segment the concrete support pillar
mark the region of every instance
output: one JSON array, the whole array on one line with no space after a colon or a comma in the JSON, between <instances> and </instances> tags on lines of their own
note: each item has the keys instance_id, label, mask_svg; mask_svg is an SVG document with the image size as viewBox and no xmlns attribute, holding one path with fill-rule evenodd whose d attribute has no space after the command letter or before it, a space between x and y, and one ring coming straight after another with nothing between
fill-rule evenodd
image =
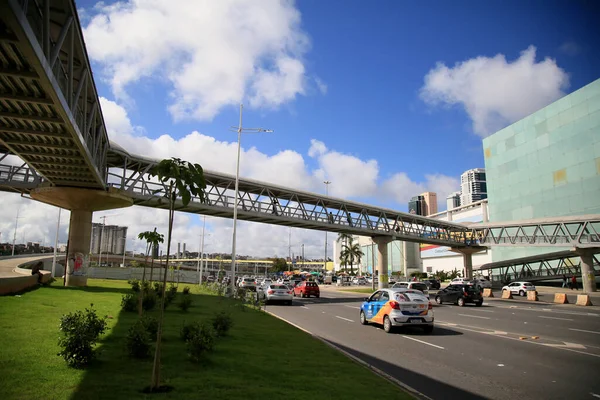
<instances>
[{"instance_id":1,"label":"concrete support pillar","mask_svg":"<svg viewBox=\"0 0 600 400\"><path fill-rule=\"evenodd\" d=\"M133 202L126 192L112 188L105 190L96 190L80 188L60 187L49 186L36 189L31 192L31 197L38 201L71 210L67 262L65 274L65 285L70 286L85 286L87 282L87 270L89 265L92 224L92 212L132 206Z\"/></svg>"},{"instance_id":2,"label":"concrete support pillar","mask_svg":"<svg viewBox=\"0 0 600 400\"><path fill-rule=\"evenodd\" d=\"M469 278L473 278L473 273L472 254L483 251L487 249L486 247L466 247L462 248L451 248L450 250L456 253L463 254L463 270L464 276L462 277Z\"/></svg>"},{"instance_id":3,"label":"concrete support pillar","mask_svg":"<svg viewBox=\"0 0 600 400\"><path fill-rule=\"evenodd\" d=\"M373 240L377 245L378 256L377 260L378 282L378 289L388 288L388 245L392 240L392 238L384 237L374 237Z\"/></svg>"},{"instance_id":4,"label":"concrete support pillar","mask_svg":"<svg viewBox=\"0 0 600 400\"><path fill-rule=\"evenodd\" d=\"M593 266L593 256L596 249L576 249L576 252L579 254L581 262L581 276L583 288L584 292L588 293L597 291L596 281Z\"/></svg>"},{"instance_id":5,"label":"concrete support pillar","mask_svg":"<svg viewBox=\"0 0 600 400\"><path fill-rule=\"evenodd\" d=\"M67 259L67 268L65 277L67 286L85 286L87 283L87 269L89 265L89 251L91 239L92 223L92 211L82 210L71 210L69 230L69 253Z\"/></svg>"}]
</instances>

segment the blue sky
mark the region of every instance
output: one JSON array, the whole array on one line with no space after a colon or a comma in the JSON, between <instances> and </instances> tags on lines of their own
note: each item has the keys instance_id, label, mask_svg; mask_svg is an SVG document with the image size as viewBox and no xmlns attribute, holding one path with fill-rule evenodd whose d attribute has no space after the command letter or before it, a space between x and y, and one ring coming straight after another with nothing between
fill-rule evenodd
<instances>
[{"instance_id":1,"label":"blue sky","mask_svg":"<svg viewBox=\"0 0 600 400\"><path fill-rule=\"evenodd\" d=\"M307 0L294 2L274 0L167 1L151 0L142 3L78 1L80 17L110 137L132 151L155 157L179 156L223 172L234 172L235 134L227 129L238 122L237 103L245 102L244 126L272 128L276 133L243 136L242 176L307 190L324 192L323 178L333 181L330 194L406 211L408 198L425 190L439 191L441 207L446 193L459 189L458 178L467 169L484 166L480 139L600 77L600 3L592 1L407 1ZM242 222L240 253L288 254L286 229ZM156 211L134 208L120 214L118 220L135 232L154 228ZM211 219L208 223L215 250L227 251L230 241L230 220ZM181 214L175 240L196 243L199 232L199 217ZM294 242L306 242L307 254L321 255L322 233L296 230ZM50 240L53 225L31 221L31 225L49 225L41 231ZM11 231L12 214L3 219L2 231Z\"/></svg>"}]
</instances>

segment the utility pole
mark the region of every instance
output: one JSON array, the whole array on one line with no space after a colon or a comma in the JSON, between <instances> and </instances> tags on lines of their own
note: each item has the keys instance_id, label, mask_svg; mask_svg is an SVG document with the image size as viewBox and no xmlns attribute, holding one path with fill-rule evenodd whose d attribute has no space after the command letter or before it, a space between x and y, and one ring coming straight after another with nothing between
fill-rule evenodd
<instances>
[{"instance_id":1,"label":"utility pole","mask_svg":"<svg viewBox=\"0 0 600 400\"><path fill-rule=\"evenodd\" d=\"M372 289L374 292L375 288L375 252L375 244L373 240L371 238L372 244L372 285Z\"/></svg>"},{"instance_id":2,"label":"utility pole","mask_svg":"<svg viewBox=\"0 0 600 400\"><path fill-rule=\"evenodd\" d=\"M305 270L305 261L304 248L304 244L303 242L301 246L302 250L302 270Z\"/></svg>"},{"instance_id":3,"label":"utility pole","mask_svg":"<svg viewBox=\"0 0 600 400\"><path fill-rule=\"evenodd\" d=\"M204 238L205 234L206 216L203 216L203 228L202 232L200 245L199 249L197 269L198 269L199 279L199 285L203 284L202 283L202 275L204 267L203 253L204 251Z\"/></svg>"},{"instance_id":4,"label":"utility pole","mask_svg":"<svg viewBox=\"0 0 600 400\"><path fill-rule=\"evenodd\" d=\"M55 237L54 249L52 266L51 273L51 277L55 277L56 262L57 256L57 250L59 234L60 223L61 215L62 208L59 208L59 209L56 232Z\"/></svg>"},{"instance_id":5,"label":"utility pole","mask_svg":"<svg viewBox=\"0 0 600 400\"><path fill-rule=\"evenodd\" d=\"M15 248L16 238L18 223L20 208L20 206L17 211L17 215L16 215L14 232L13 239L12 252L12 256L14 256L15 252Z\"/></svg>"},{"instance_id":6,"label":"utility pole","mask_svg":"<svg viewBox=\"0 0 600 400\"><path fill-rule=\"evenodd\" d=\"M329 232L325 231L325 242L324 261L324 265L323 269L324 271L326 270L327 262L327 245L328 233ZM326 195L328 198L328 188L332 181L326 180L324 182L326 190ZM328 213L326 217L328 218L329 221L329 215ZM327 214L327 209L326 212Z\"/></svg>"},{"instance_id":7,"label":"utility pole","mask_svg":"<svg viewBox=\"0 0 600 400\"><path fill-rule=\"evenodd\" d=\"M106 216L102 216L101 219L103 219L102 229L101 230L99 242L99 252L98 267L101 267L101 263L102 247L102 241L104 228L105 224Z\"/></svg>"}]
</instances>

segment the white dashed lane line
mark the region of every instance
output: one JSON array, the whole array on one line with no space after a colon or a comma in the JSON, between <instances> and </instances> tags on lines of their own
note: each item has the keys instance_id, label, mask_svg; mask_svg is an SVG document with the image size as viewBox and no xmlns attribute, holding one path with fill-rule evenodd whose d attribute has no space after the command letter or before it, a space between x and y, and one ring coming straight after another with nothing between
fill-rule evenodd
<instances>
[{"instance_id":1,"label":"white dashed lane line","mask_svg":"<svg viewBox=\"0 0 600 400\"><path fill-rule=\"evenodd\" d=\"M488 317L486 317L473 315L463 314L459 314L457 315L468 317L483 319L488 319L488 320L492 318Z\"/></svg>"},{"instance_id":2,"label":"white dashed lane line","mask_svg":"<svg viewBox=\"0 0 600 400\"><path fill-rule=\"evenodd\" d=\"M444 347L440 346L430 343L408 336L404 336L404 335L401 337L408 339L421 343L427 345L437 348L441 349L445 349Z\"/></svg>"},{"instance_id":3,"label":"white dashed lane line","mask_svg":"<svg viewBox=\"0 0 600 400\"><path fill-rule=\"evenodd\" d=\"M588 333L596 334L600 334L600 332L594 331L585 330L572 328L569 328L569 330L581 332Z\"/></svg>"},{"instance_id":4,"label":"white dashed lane line","mask_svg":"<svg viewBox=\"0 0 600 400\"><path fill-rule=\"evenodd\" d=\"M343 317L337 316L334 317L350 322L354 323L354 321Z\"/></svg>"},{"instance_id":5,"label":"white dashed lane line","mask_svg":"<svg viewBox=\"0 0 600 400\"><path fill-rule=\"evenodd\" d=\"M573 321L573 319L563 318L556 317L542 316L537 316L540 318L549 319L560 320L569 321Z\"/></svg>"}]
</instances>

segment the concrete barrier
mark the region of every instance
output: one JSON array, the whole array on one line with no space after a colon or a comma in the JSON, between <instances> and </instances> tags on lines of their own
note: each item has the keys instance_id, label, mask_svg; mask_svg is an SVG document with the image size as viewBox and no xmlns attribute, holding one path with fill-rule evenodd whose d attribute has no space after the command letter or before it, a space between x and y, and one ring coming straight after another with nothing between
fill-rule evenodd
<instances>
[{"instance_id":1,"label":"concrete barrier","mask_svg":"<svg viewBox=\"0 0 600 400\"><path fill-rule=\"evenodd\" d=\"M588 295L577 295L577 300L576 305L583 306L591 306L593 305L590 299L590 296Z\"/></svg>"},{"instance_id":2,"label":"concrete barrier","mask_svg":"<svg viewBox=\"0 0 600 400\"><path fill-rule=\"evenodd\" d=\"M494 296L491 288L484 288L483 291L483 297L488 297L493 298Z\"/></svg>"},{"instance_id":3,"label":"concrete barrier","mask_svg":"<svg viewBox=\"0 0 600 400\"><path fill-rule=\"evenodd\" d=\"M554 299L554 303L561 304L569 304L566 293L555 293Z\"/></svg>"},{"instance_id":4,"label":"concrete barrier","mask_svg":"<svg viewBox=\"0 0 600 400\"><path fill-rule=\"evenodd\" d=\"M513 299L512 294L509 290L503 290L502 293L502 299Z\"/></svg>"},{"instance_id":5,"label":"concrete barrier","mask_svg":"<svg viewBox=\"0 0 600 400\"><path fill-rule=\"evenodd\" d=\"M527 300L534 301L538 301L538 292L536 291L527 291Z\"/></svg>"},{"instance_id":6,"label":"concrete barrier","mask_svg":"<svg viewBox=\"0 0 600 400\"><path fill-rule=\"evenodd\" d=\"M0 281L0 295L2 295L20 292L34 286L38 285L38 275L18 275L7 277L3 277ZM49 281L52 275L47 271L42 271L42 283L45 283Z\"/></svg>"}]
</instances>

